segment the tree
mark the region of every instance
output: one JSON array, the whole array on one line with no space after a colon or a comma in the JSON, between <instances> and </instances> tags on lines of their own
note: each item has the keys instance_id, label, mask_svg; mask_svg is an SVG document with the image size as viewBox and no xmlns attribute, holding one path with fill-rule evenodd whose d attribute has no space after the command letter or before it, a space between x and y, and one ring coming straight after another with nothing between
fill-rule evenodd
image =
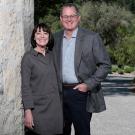
<instances>
[{"instance_id":1,"label":"tree","mask_svg":"<svg viewBox=\"0 0 135 135\"><path fill-rule=\"evenodd\" d=\"M100 34L103 39L105 45L108 45L113 46L121 42L124 37L128 34L130 34L130 30L132 25L132 21L134 17L132 13L124 8L122 8L119 6L115 4L107 4L103 2L102 3L88 2L82 6L81 5L80 10L82 17L81 25L94 31L96 31Z\"/></svg>"}]
</instances>

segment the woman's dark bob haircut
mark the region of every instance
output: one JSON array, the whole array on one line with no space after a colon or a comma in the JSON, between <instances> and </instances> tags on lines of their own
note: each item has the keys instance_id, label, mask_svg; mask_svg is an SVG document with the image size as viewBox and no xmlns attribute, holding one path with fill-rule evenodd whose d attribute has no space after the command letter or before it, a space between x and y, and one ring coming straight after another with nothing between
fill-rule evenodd
<instances>
[{"instance_id":1,"label":"woman's dark bob haircut","mask_svg":"<svg viewBox=\"0 0 135 135\"><path fill-rule=\"evenodd\" d=\"M35 34L37 31L38 28L40 30L38 31L43 30L45 33L46 31L49 35L49 40L47 45L46 46L47 49L51 51L54 45L54 41L53 36L49 27L44 23L40 23L36 25L33 30L31 37L31 44L34 49L37 45L36 44L35 38Z\"/></svg>"}]
</instances>

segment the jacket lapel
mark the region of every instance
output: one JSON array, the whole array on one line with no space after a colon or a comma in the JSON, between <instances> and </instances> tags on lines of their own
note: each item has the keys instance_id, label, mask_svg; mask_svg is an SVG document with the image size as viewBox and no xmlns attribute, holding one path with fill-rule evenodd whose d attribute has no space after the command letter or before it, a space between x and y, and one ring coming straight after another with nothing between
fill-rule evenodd
<instances>
[{"instance_id":1,"label":"jacket lapel","mask_svg":"<svg viewBox=\"0 0 135 135\"><path fill-rule=\"evenodd\" d=\"M74 60L75 64L75 72L78 77L78 73L77 75L79 67L82 54L83 41L84 37L83 39L84 35L81 29L79 27L76 40L75 51L75 56Z\"/></svg>"},{"instance_id":2,"label":"jacket lapel","mask_svg":"<svg viewBox=\"0 0 135 135\"><path fill-rule=\"evenodd\" d=\"M62 81L62 46L63 48L62 44L63 40L63 35L64 31L61 31L59 34L59 35L57 39L57 50L58 54L57 52L58 62L57 60L58 63L59 68L58 66L59 70L60 68L60 77Z\"/></svg>"}]
</instances>

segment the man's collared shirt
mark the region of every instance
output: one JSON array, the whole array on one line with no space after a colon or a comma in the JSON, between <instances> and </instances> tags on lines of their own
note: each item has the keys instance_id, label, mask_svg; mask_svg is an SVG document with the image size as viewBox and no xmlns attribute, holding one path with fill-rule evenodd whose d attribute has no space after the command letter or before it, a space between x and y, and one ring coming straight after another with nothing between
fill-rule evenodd
<instances>
[{"instance_id":1,"label":"man's collared shirt","mask_svg":"<svg viewBox=\"0 0 135 135\"><path fill-rule=\"evenodd\" d=\"M62 71L63 83L78 83L78 80L75 73L74 60L75 50L76 36L77 38L78 27L72 34L72 36L69 40L66 36L64 32L63 40L63 44L62 55Z\"/></svg>"}]
</instances>

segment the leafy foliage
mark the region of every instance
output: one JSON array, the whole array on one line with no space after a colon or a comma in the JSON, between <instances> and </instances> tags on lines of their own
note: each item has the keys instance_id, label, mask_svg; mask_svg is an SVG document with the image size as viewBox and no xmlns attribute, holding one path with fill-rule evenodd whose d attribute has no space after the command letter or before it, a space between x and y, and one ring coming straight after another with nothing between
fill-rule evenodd
<instances>
[{"instance_id":1,"label":"leafy foliage","mask_svg":"<svg viewBox=\"0 0 135 135\"><path fill-rule=\"evenodd\" d=\"M119 6L115 4L112 5L104 3L86 2L80 9L82 18L81 25L94 31L96 31L100 33L104 41L104 44L107 45L113 46L120 42L127 33L129 33L129 30L131 27L133 17L134 17L132 13L128 11L124 8L122 8Z\"/></svg>"},{"instance_id":2,"label":"leafy foliage","mask_svg":"<svg viewBox=\"0 0 135 135\"><path fill-rule=\"evenodd\" d=\"M48 15L46 16L45 16L42 18L40 18L39 22L43 22L47 24L47 25L51 27L51 31L54 32L58 30L59 28L60 30L60 25L58 16Z\"/></svg>"},{"instance_id":3,"label":"leafy foliage","mask_svg":"<svg viewBox=\"0 0 135 135\"><path fill-rule=\"evenodd\" d=\"M112 65L112 70L111 68L112 73L116 72L121 74L126 73L130 73L135 71L135 67L126 65L120 68L116 65Z\"/></svg>"},{"instance_id":4,"label":"leafy foliage","mask_svg":"<svg viewBox=\"0 0 135 135\"><path fill-rule=\"evenodd\" d=\"M134 67L129 66L125 65L127 66L124 66L124 72L126 73L130 73L134 71Z\"/></svg>"},{"instance_id":5,"label":"leafy foliage","mask_svg":"<svg viewBox=\"0 0 135 135\"><path fill-rule=\"evenodd\" d=\"M42 19L46 22L47 22L49 23L47 19L44 18L47 16L59 17L60 8L63 3L63 0L48 0L50 1L46 0L48 1L44 0L35 0L35 5L34 3L35 7L35 16L34 21L35 19L35 24L39 23ZM57 20L54 21L57 21L58 19L57 17ZM55 20L51 20L53 21Z\"/></svg>"},{"instance_id":6,"label":"leafy foliage","mask_svg":"<svg viewBox=\"0 0 135 135\"><path fill-rule=\"evenodd\" d=\"M119 68L117 65L112 65L112 67L111 71L113 72L117 72Z\"/></svg>"},{"instance_id":7,"label":"leafy foliage","mask_svg":"<svg viewBox=\"0 0 135 135\"><path fill-rule=\"evenodd\" d=\"M112 63L114 63L122 66L126 65L135 66L135 36L130 36L132 37L129 37L118 46L117 46L114 48L109 48L108 51L111 57L112 61Z\"/></svg>"}]
</instances>

